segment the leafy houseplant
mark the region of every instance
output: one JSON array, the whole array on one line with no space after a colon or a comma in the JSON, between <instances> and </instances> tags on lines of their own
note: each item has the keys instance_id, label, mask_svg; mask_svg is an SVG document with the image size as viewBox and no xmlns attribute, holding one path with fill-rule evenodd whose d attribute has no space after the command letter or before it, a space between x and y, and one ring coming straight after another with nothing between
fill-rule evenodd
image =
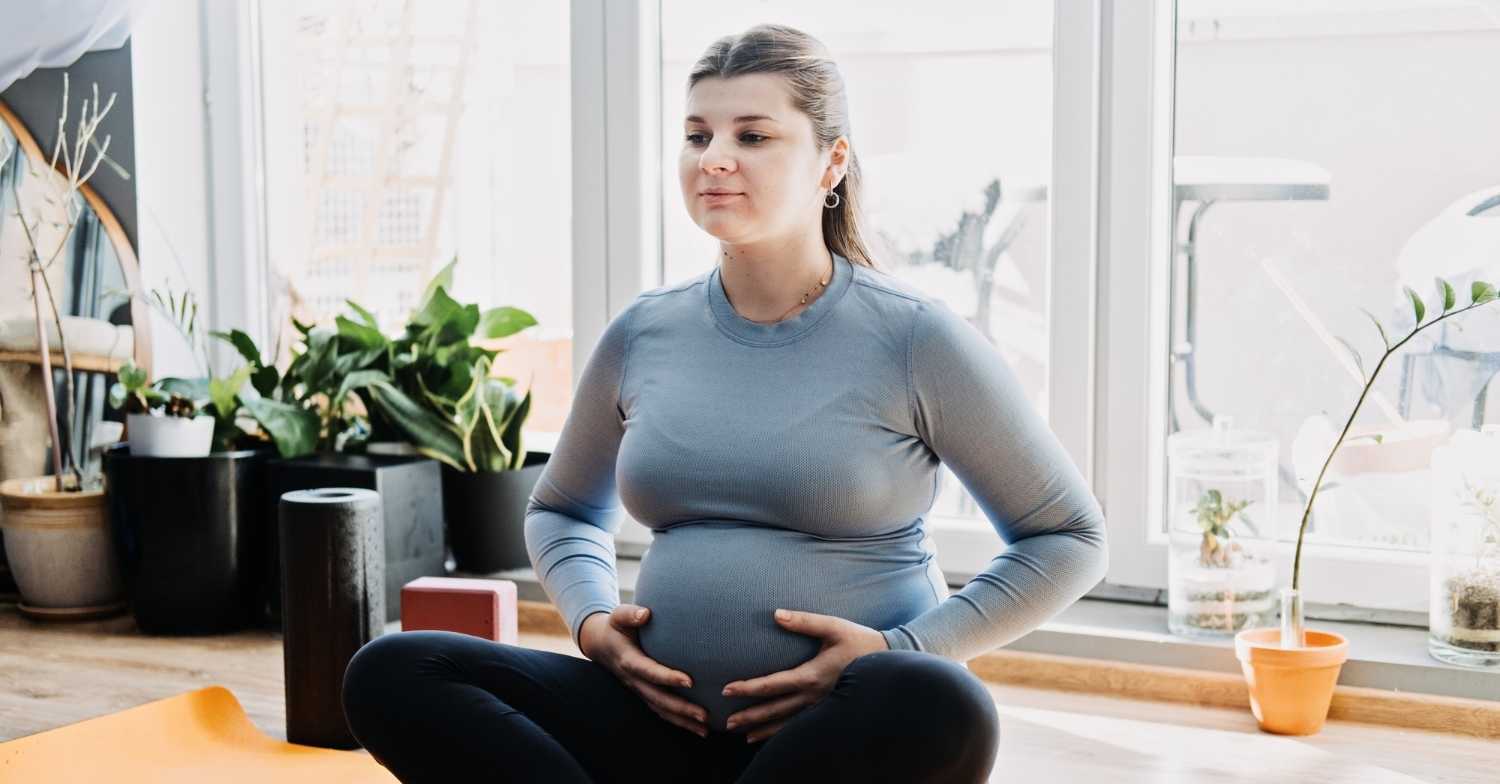
<instances>
[{"instance_id":1,"label":"leafy houseplant","mask_svg":"<svg viewBox=\"0 0 1500 784\"><path fill-rule=\"evenodd\" d=\"M1496 286L1484 281L1474 281L1469 290L1469 304L1459 307L1454 287L1446 280L1436 279L1442 311L1428 321L1425 300L1410 288L1405 289L1415 319L1411 331L1394 341L1380 320L1369 314L1385 350L1365 379L1364 386L1315 480L1302 513L1293 563L1291 588L1282 590L1282 627L1241 631L1236 638L1236 652L1251 688L1251 707L1264 730L1289 734L1315 734L1324 724L1337 676L1348 651L1348 641L1335 633L1305 630L1301 589L1301 567L1305 536L1324 477L1350 431L1383 366L1398 351L1421 332L1438 323L1496 301ZM1364 367L1361 355L1350 346L1355 363L1363 374Z\"/></svg>"},{"instance_id":2,"label":"leafy houseplant","mask_svg":"<svg viewBox=\"0 0 1500 784\"><path fill-rule=\"evenodd\" d=\"M449 265L433 279L401 338L392 342L387 356L389 377L372 379L367 387L376 412L414 445L417 451L442 463L443 502L449 541L459 571L486 573L528 564L524 540L524 506L545 462L545 455L528 455L522 441L522 428L531 406L531 390L519 395L512 380L492 375L493 360L500 351L475 345L473 338L496 339L517 333L537 323L528 312L508 306L481 313L476 305L458 303L448 295L453 266ZM344 322L341 327L352 330L358 325ZM359 313L369 327L368 313Z\"/></svg>"},{"instance_id":3,"label":"leafy houseplant","mask_svg":"<svg viewBox=\"0 0 1500 784\"><path fill-rule=\"evenodd\" d=\"M110 387L109 402L113 408L125 411L127 416L127 436L132 454L153 457L200 457L208 454L213 447L215 417L201 413L193 400L180 394L164 390L162 382L148 383L146 372L128 361L118 371L118 380Z\"/></svg>"}]
</instances>

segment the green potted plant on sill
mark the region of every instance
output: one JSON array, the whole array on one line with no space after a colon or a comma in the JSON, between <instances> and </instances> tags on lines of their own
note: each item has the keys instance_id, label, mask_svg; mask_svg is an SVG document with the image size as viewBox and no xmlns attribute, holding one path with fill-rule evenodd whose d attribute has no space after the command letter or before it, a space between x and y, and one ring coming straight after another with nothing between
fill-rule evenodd
<instances>
[{"instance_id":1,"label":"green potted plant on sill","mask_svg":"<svg viewBox=\"0 0 1500 784\"><path fill-rule=\"evenodd\" d=\"M1321 486L1330 466L1349 433L1381 370L1390 358L1419 333L1440 322L1494 302L1498 296L1494 284L1477 280L1470 286L1470 303L1459 308L1454 287L1443 278L1436 281L1442 308L1437 316L1425 322L1427 307L1421 296L1409 288L1405 289L1415 317L1411 331L1393 342L1380 320L1371 315L1385 351L1368 374L1362 390L1312 485L1300 522L1293 563L1291 587L1281 591L1281 627L1243 630L1236 635L1236 654L1249 685L1252 711L1263 730L1280 734L1303 735L1317 733L1324 724L1341 667L1348 655L1348 641L1337 633L1305 629L1301 583L1302 555L1306 533ZM1363 372L1364 364L1358 352L1349 347L1357 366Z\"/></svg>"},{"instance_id":2,"label":"green potted plant on sill","mask_svg":"<svg viewBox=\"0 0 1500 784\"><path fill-rule=\"evenodd\" d=\"M537 324L531 313L508 305L481 312L477 305L459 303L450 296L454 263L447 265L429 284L402 337L393 342L388 364L389 378L371 382L368 395L375 411L421 453L441 463L442 493L447 532L457 570L469 573L486 573L528 565L523 529L525 506L548 455L526 451L521 432L531 406L531 392L518 393L514 379L493 375L493 361L502 350L477 345L475 341L506 338Z\"/></svg>"},{"instance_id":3,"label":"green potted plant on sill","mask_svg":"<svg viewBox=\"0 0 1500 784\"><path fill-rule=\"evenodd\" d=\"M154 383L147 381L147 372L128 360L119 370L118 379L111 387L109 394L110 406L126 413L126 439L132 455L148 457L199 457L208 455L213 446L215 417L201 412L196 403L189 398L163 388L163 380Z\"/></svg>"}]
</instances>

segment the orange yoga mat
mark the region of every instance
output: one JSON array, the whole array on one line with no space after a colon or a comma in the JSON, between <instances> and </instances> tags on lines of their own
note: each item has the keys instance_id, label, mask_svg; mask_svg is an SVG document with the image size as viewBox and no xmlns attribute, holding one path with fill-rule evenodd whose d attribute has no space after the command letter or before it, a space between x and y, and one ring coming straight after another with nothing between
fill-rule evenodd
<instances>
[{"instance_id":1,"label":"orange yoga mat","mask_svg":"<svg viewBox=\"0 0 1500 784\"><path fill-rule=\"evenodd\" d=\"M270 738L253 725L235 696L223 686L212 686L0 744L0 782L64 784L75 782L114 782L118 784L200 784L204 782L243 782L287 784L390 784L397 779L364 752L335 750L292 744Z\"/></svg>"}]
</instances>

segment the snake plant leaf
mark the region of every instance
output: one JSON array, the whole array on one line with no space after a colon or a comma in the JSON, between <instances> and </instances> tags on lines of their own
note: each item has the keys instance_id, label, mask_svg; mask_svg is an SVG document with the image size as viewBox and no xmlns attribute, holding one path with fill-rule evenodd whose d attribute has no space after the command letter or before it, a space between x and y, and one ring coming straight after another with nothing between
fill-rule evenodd
<instances>
[{"instance_id":1,"label":"snake plant leaf","mask_svg":"<svg viewBox=\"0 0 1500 784\"><path fill-rule=\"evenodd\" d=\"M513 470L521 469L526 455L522 441L522 426L529 412L533 392L529 388L516 409L510 416L503 429L501 440L511 455L511 463L509 467Z\"/></svg>"},{"instance_id":2,"label":"snake plant leaf","mask_svg":"<svg viewBox=\"0 0 1500 784\"><path fill-rule=\"evenodd\" d=\"M312 453L316 448L320 425L318 415L313 411L291 404L264 398L243 401L245 407L257 422L271 437L281 457L286 458L297 457Z\"/></svg>"},{"instance_id":3,"label":"snake plant leaf","mask_svg":"<svg viewBox=\"0 0 1500 784\"><path fill-rule=\"evenodd\" d=\"M384 415L404 431L421 453L461 471L468 470L464 445L455 427L444 420L427 407L415 401L388 381L376 380L368 385L373 404L380 407Z\"/></svg>"},{"instance_id":4,"label":"snake plant leaf","mask_svg":"<svg viewBox=\"0 0 1500 784\"><path fill-rule=\"evenodd\" d=\"M361 370L346 374L331 402L335 405L340 404L351 391L365 388L375 381L389 381L389 377L384 372L376 370Z\"/></svg>"}]
</instances>

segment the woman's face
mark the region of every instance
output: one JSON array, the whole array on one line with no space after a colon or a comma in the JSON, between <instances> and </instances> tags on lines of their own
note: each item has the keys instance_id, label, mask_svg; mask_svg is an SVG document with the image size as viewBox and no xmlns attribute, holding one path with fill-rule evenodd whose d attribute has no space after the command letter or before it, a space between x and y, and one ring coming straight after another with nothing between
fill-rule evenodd
<instances>
[{"instance_id":1,"label":"woman's face","mask_svg":"<svg viewBox=\"0 0 1500 784\"><path fill-rule=\"evenodd\" d=\"M722 241L740 243L781 237L820 228L824 194L842 178L847 141L840 138L830 150L818 151L809 117L793 107L782 76L774 74L747 74L726 79L706 78L697 83L688 94L679 168L684 202L695 223ZM727 195L712 195L712 191L724 191Z\"/></svg>"}]
</instances>

